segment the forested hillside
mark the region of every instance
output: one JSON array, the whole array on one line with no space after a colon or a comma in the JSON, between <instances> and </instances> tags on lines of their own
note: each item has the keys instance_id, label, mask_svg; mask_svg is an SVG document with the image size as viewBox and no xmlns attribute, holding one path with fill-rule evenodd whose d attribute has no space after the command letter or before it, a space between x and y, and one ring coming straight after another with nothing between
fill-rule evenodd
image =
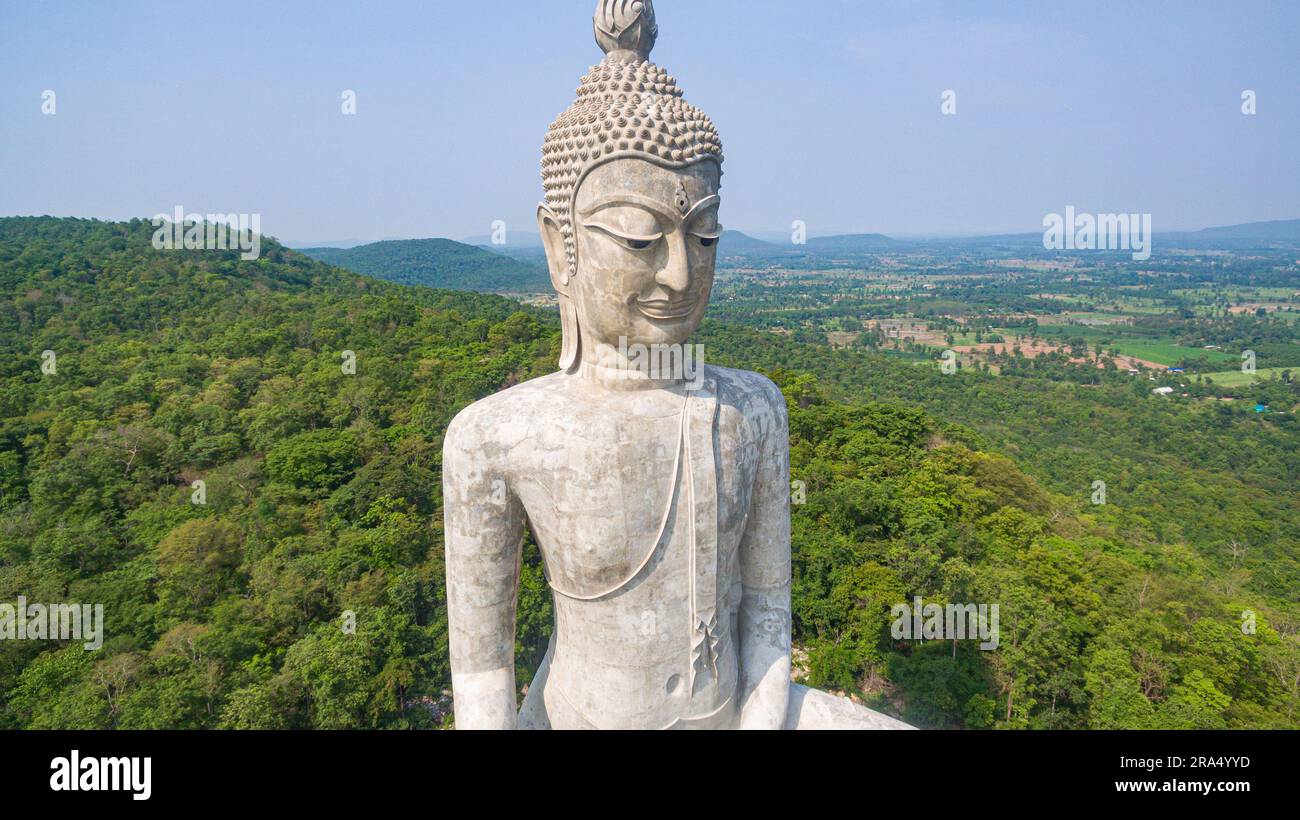
<instances>
[{"instance_id":1,"label":"forested hillside","mask_svg":"<svg viewBox=\"0 0 1300 820\"><path fill-rule=\"evenodd\" d=\"M1300 594L1300 421L1294 413L1256 414L1252 404L1209 401L1173 403L1152 395L1147 380L1096 386L966 371L949 376L928 363L912 364L894 357L794 343L779 336L729 327L707 329L701 339L716 361L742 367L781 369L805 375L804 380L845 401L886 400L924 408L936 417L973 428L972 443L1007 455L1065 498L1066 507L1107 523L1128 543L1152 547L1185 546L1197 553L1224 589L1244 588L1288 603L1292 619ZM1300 406L1300 384L1269 382L1254 389L1260 400L1287 409ZM1107 483L1107 502L1103 507L1090 504L1095 480Z\"/></svg>"},{"instance_id":2,"label":"forested hillside","mask_svg":"<svg viewBox=\"0 0 1300 820\"><path fill-rule=\"evenodd\" d=\"M446 239L384 241L348 249L314 248L299 251L313 258L358 273L399 284L482 292L534 293L550 291L549 277L545 269L535 264Z\"/></svg>"},{"instance_id":3,"label":"forested hillside","mask_svg":"<svg viewBox=\"0 0 1300 820\"><path fill-rule=\"evenodd\" d=\"M152 250L150 224L0 218L0 600L103 602L108 625L102 651L35 641L0 641L0 727L275 728L431 727L445 724L448 676L439 476L441 436L455 412L477 398L554 369L559 333L553 318L494 296L403 287L345 272L268 242L259 261L240 261L236 253ZM811 684L840 688L925 727L1300 727L1300 651L1296 640L1297 430L1286 417L1254 418L1232 409L1163 406L1117 390L1035 384L971 372L955 376L860 352L841 352L717 323L702 334L708 360L765 370L780 382L790 403L793 473L804 491L794 509L796 639ZM984 653L971 642L911 644L889 638L889 608L913 597L1001 604L1001 647ZM520 683L527 683L550 634L550 601L534 550L528 551L519 610ZM1111 484L1110 504L1088 505L1089 484L1099 478ZM1254 631L1241 629L1247 609L1258 616Z\"/></svg>"}]
</instances>

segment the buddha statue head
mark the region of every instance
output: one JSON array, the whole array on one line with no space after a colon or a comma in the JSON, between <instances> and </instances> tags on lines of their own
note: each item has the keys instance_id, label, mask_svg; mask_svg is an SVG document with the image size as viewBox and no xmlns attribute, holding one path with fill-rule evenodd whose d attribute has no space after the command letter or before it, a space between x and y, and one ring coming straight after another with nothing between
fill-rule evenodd
<instances>
[{"instance_id":1,"label":"buddha statue head","mask_svg":"<svg viewBox=\"0 0 1300 820\"><path fill-rule=\"evenodd\" d=\"M720 227L718 219L722 148L716 129L706 115L686 102L674 78L648 60L658 32L651 0L600 0L595 16L595 37L607 57L582 78L575 102L551 126L543 146L542 173L546 201L539 206L538 218L552 282L559 296L563 333L560 368L571 373L601 348L614 349L622 345L683 345L700 325L711 293Z\"/></svg>"}]
</instances>

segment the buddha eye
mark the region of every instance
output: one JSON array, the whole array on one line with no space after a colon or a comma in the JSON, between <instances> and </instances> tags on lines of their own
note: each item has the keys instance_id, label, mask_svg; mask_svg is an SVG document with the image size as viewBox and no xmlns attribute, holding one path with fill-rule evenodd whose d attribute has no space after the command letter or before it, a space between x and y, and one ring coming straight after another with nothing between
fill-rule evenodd
<instances>
[{"instance_id":1,"label":"buddha eye","mask_svg":"<svg viewBox=\"0 0 1300 820\"><path fill-rule=\"evenodd\" d=\"M662 233L646 236L625 234L602 224L593 222L584 224L585 227L601 232L618 244L632 251L641 252L649 250L658 244L663 237Z\"/></svg>"},{"instance_id":2,"label":"buddha eye","mask_svg":"<svg viewBox=\"0 0 1300 820\"><path fill-rule=\"evenodd\" d=\"M699 243L701 247L708 249L716 246L722 234L722 228L718 221L716 204L699 213L690 223L689 232Z\"/></svg>"}]
</instances>

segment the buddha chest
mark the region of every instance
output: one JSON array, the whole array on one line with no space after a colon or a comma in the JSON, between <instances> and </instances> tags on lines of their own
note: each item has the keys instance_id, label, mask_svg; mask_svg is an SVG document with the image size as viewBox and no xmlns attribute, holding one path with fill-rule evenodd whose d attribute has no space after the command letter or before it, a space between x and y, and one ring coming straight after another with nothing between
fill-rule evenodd
<instances>
[{"instance_id":1,"label":"buddha chest","mask_svg":"<svg viewBox=\"0 0 1300 820\"><path fill-rule=\"evenodd\" d=\"M718 576L734 566L735 553L745 525L757 463L757 444L752 426L739 409L717 395L716 384L710 380L695 392L654 391L623 396L615 408L580 414L539 433L530 447L529 470L520 470L510 482L524 507L543 557L548 581L557 594L575 600L602 600L652 582L656 571L673 578L684 572L683 599L692 591L702 608L732 579Z\"/></svg>"}]
</instances>

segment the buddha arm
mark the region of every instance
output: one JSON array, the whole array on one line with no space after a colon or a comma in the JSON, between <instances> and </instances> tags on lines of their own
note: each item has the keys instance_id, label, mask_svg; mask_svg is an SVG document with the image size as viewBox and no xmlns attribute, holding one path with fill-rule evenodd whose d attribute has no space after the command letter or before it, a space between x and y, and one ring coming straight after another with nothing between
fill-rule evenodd
<instances>
[{"instance_id":1,"label":"buddha arm","mask_svg":"<svg viewBox=\"0 0 1300 820\"><path fill-rule=\"evenodd\" d=\"M443 456L443 490L450 655L456 725L458 729L514 729L517 721L514 651L520 554L525 517L522 506L509 490L503 472L496 471L487 455L488 435L463 414L448 429Z\"/></svg>"},{"instance_id":2,"label":"buddha arm","mask_svg":"<svg viewBox=\"0 0 1300 820\"><path fill-rule=\"evenodd\" d=\"M741 675L741 729L782 729L788 706L791 658L791 573L789 440L787 410L781 392L771 385L774 396L769 412L773 414L761 442L759 470L756 476L750 515L740 547L742 594L739 623Z\"/></svg>"}]
</instances>

